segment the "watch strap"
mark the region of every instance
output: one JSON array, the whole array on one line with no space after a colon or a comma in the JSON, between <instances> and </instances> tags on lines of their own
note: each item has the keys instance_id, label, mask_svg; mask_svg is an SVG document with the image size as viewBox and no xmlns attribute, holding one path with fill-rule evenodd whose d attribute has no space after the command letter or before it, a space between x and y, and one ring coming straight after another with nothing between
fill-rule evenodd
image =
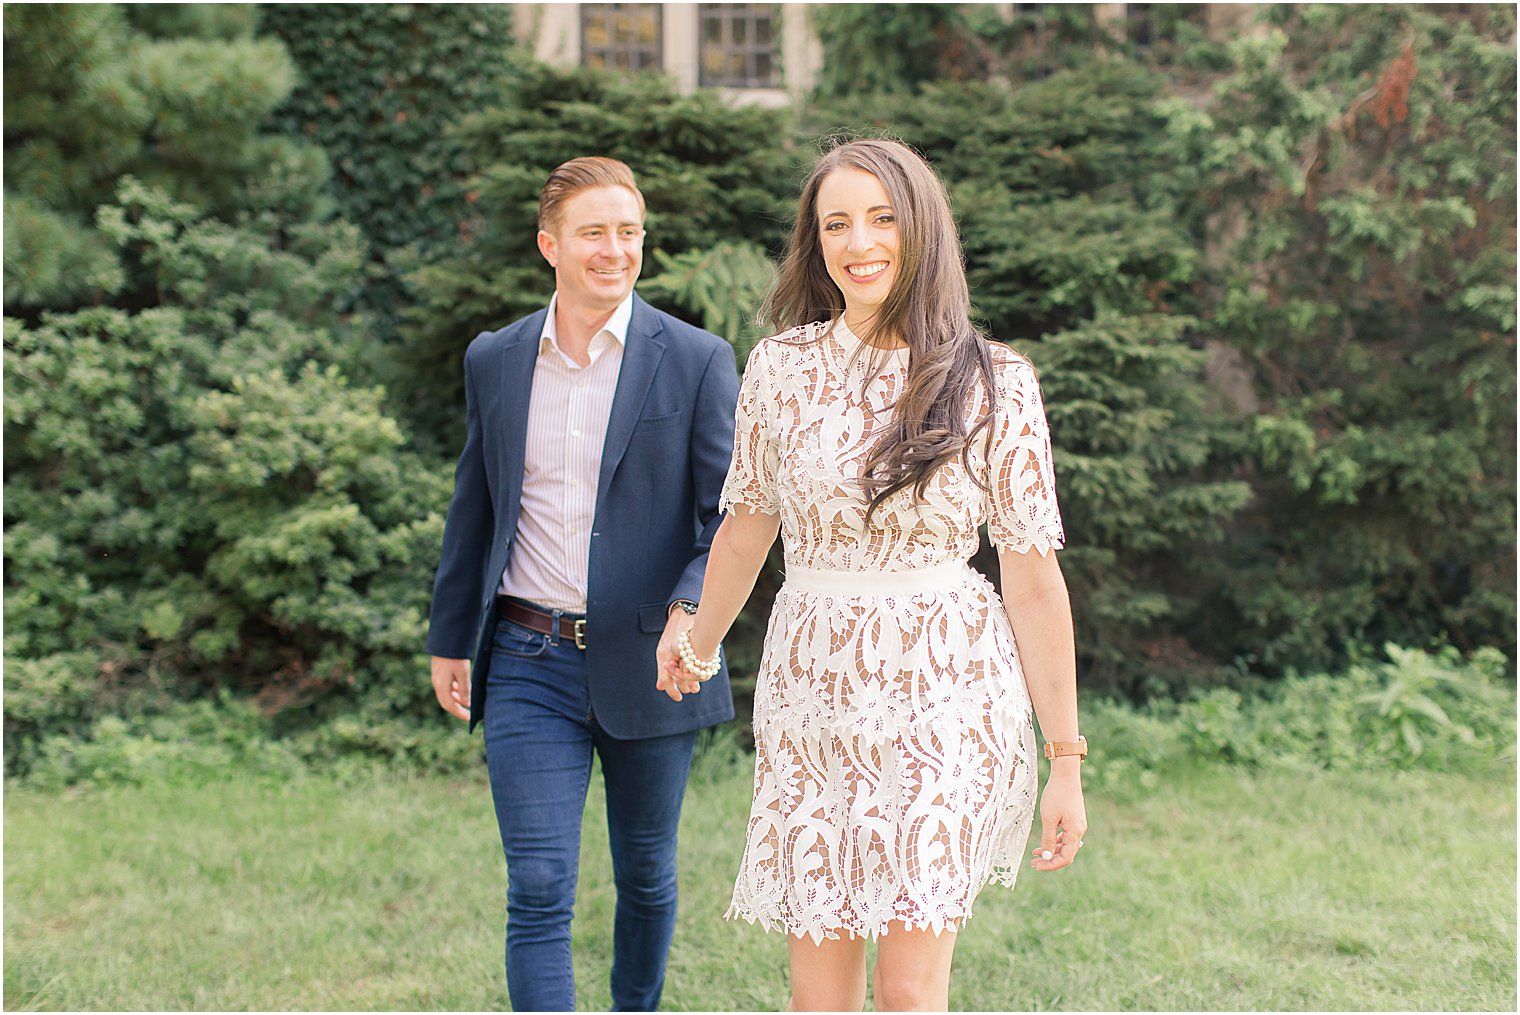
<instances>
[{"instance_id":1,"label":"watch strap","mask_svg":"<svg viewBox=\"0 0 1520 1015\"><path fill-rule=\"evenodd\" d=\"M1046 742L1044 746L1044 755L1046 759L1051 760L1060 757L1074 756L1083 759L1088 755L1088 746L1085 736L1080 736L1073 741Z\"/></svg>"}]
</instances>

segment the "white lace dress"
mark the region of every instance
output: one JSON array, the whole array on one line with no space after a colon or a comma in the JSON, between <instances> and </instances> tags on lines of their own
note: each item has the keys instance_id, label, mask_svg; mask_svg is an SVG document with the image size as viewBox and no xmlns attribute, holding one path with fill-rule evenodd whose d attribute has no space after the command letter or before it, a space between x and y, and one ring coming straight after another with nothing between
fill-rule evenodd
<instances>
[{"instance_id":1,"label":"white lace dress","mask_svg":"<svg viewBox=\"0 0 1520 1015\"><path fill-rule=\"evenodd\" d=\"M1030 703L1007 615L992 585L969 567L983 520L998 548L1046 553L1063 545L1045 417L1035 374L1025 359L996 348L998 408L989 451L979 435L970 465L992 489L983 490L959 459L939 470L919 503L902 490L880 505L867 528L859 477L864 459L907 382L907 353L865 349L841 320L796 329L759 343L748 360L739 398L734 458L721 500L780 517L787 573L769 622L754 700L756 771L746 847L728 915L817 941L849 935L875 937L895 921L936 932L959 928L988 879L1013 885L1032 822L1037 780ZM985 391L978 384L968 420L985 412Z\"/></svg>"}]
</instances>

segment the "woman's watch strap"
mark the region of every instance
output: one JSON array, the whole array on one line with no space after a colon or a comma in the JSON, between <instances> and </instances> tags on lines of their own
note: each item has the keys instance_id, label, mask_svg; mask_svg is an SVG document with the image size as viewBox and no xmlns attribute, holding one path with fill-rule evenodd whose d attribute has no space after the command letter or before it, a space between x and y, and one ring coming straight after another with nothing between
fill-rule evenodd
<instances>
[{"instance_id":1,"label":"woman's watch strap","mask_svg":"<svg viewBox=\"0 0 1520 1015\"><path fill-rule=\"evenodd\" d=\"M1061 741L1057 742L1047 741L1044 746L1044 755L1047 760L1051 760L1061 757L1074 756L1084 760L1088 754L1088 746L1085 736L1079 735L1075 741Z\"/></svg>"}]
</instances>

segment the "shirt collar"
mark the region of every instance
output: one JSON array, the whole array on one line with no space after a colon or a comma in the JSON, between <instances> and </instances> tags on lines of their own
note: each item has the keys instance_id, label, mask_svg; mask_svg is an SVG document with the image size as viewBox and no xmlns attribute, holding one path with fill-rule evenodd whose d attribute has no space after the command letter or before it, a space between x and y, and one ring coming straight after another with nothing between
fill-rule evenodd
<instances>
[{"instance_id":1,"label":"shirt collar","mask_svg":"<svg viewBox=\"0 0 1520 1015\"><path fill-rule=\"evenodd\" d=\"M627 334L631 319L634 292L630 291L629 295L620 303L601 330L593 337L593 341L602 334L607 334L620 345L626 348ZM557 292L552 296L540 336L539 353L544 352L548 347L558 350L555 320L558 296Z\"/></svg>"}]
</instances>

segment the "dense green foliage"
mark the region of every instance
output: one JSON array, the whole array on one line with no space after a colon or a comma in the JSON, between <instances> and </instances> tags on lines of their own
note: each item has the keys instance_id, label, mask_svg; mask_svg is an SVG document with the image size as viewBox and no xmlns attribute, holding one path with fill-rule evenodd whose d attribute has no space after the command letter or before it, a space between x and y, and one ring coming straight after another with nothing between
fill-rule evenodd
<instances>
[{"instance_id":1,"label":"dense green foliage","mask_svg":"<svg viewBox=\"0 0 1520 1015\"><path fill-rule=\"evenodd\" d=\"M1316 730L1370 739L1378 763L1455 766L1462 749L1514 737L1491 723L1497 647L1513 672L1515 609L1515 12L1506 7L1263 7L1257 23L1220 36L1189 8L1152 4L1141 23L1099 25L1085 8L1015 16L967 5L842 5L815 13L826 51L824 88L803 110L735 107L710 91L681 96L667 79L545 67L510 48L508 9L458 6L12 5L5 8L6 770L67 782L148 757L172 766L215 700L305 759L342 757L447 769L472 755L467 739L445 747L421 655L428 593L462 420L460 356L473 336L543 306L553 283L535 245L537 191L551 167L577 154L610 154L634 165L649 204L643 295L747 348L760 334L753 320L816 142L842 132L892 132L924 151L950 185L979 319L1039 368L1054 434L1084 689L1129 699L1172 696L1134 720L1169 749L1258 763L1278 749L1255 698L1257 677L1283 683L1281 724ZM740 687L754 666L775 577L770 567L728 644ZM1362 645L1441 648L1429 672L1458 673L1458 650L1484 679L1419 676L1422 654L1374 667ZM1396 672L1423 688L1367 710ZM1224 723L1229 748L1182 737Z\"/></svg>"},{"instance_id":2,"label":"dense green foliage","mask_svg":"<svg viewBox=\"0 0 1520 1015\"><path fill-rule=\"evenodd\" d=\"M150 182L126 174L114 180L114 195L91 210L88 242L116 276L114 300L5 321L6 764L9 772L26 770L60 742L108 732L112 714L147 715L219 688L250 694L264 711L297 726L361 697L372 714L420 714L427 686L416 679L432 567L447 490L447 468L413 453L377 389L357 387L346 378L363 364L337 325L355 299L364 253L356 229L332 217L321 153L260 130L241 104L260 98L263 116L280 101L280 88L256 76L240 88L245 63L221 64L222 92L197 91L193 108L227 134L225 150L260 154L194 164L181 182L167 159ZM38 14L49 33L20 28L7 36L7 67L48 61L31 44L76 51L101 30L97 13ZM106 55L131 65L135 54L172 44L175 66L201 67L227 56L226 42L193 38L145 41L114 22L131 43ZM216 95L237 96L228 116L200 109ZM241 42L284 66L278 44ZM67 287L50 291L48 302L65 303ZM121 69L102 63L94 69L109 79Z\"/></svg>"},{"instance_id":3,"label":"dense green foliage","mask_svg":"<svg viewBox=\"0 0 1520 1015\"><path fill-rule=\"evenodd\" d=\"M499 102L511 44L512 7L499 4L420 5L416 4L270 4L261 6L262 27L284 43L300 77L273 120L283 131L319 144L328 154L333 168L331 186L342 215L361 229L371 251L372 270L363 294L372 336L382 343L394 339L402 304L401 276L431 251L452 249L467 239L475 195L467 188L463 151L449 128L465 114Z\"/></svg>"},{"instance_id":4,"label":"dense green foliage","mask_svg":"<svg viewBox=\"0 0 1520 1015\"><path fill-rule=\"evenodd\" d=\"M4 16L5 40L5 304L7 312L76 306L112 294L125 303L140 297L124 276L113 243L94 226L95 209L114 195L118 179L128 174L222 217L257 210L268 196L245 184L302 157L289 139L256 129L291 86L295 71L278 43L249 36L252 19L236 7L177 18L183 34L161 37L177 19L150 6L40 4L7 6Z\"/></svg>"},{"instance_id":5,"label":"dense green foliage","mask_svg":"<svg viewBox=\"0 0 1520 1015\"><path fill-rule=\"evenodd\" d=\"M1483 648L1465 663L1452 648L1429 654L1386 645L1387 660L1357 660L1345 674L1294 676L1248 693L1217 687L1182 700L1158 699L1139 709L1103 699L1084 704L1084 726L1093 742L1105 745L1086 770L1087 779L1107 793L1139 793L1155 786L1166 772L1199 763L1309 771L1381 770L1391 768L1457 772L1489 772L1515 766L1515 696L1501 652Z\"/></svg>"},{"instance_id":6,"label":"dense green foliage","mask_svg":"<svg viewBox=\"0 0 1520 1015\"><path fill-rule=\"evenodd\" d=\"M1465 650L1495 644L1513 655L1515 623L1515 368L1516 64L1513 8L1325 7L1273 11L1273 30L1235 46L1235 63L1202 111L1175 99L1163 107L1176 143L1180 208L1207 260L1193 301L1206 339L1238 355L1250 392L1237 411L1231 470L1252 484L1256 499L1231 530L1231 553L1206 563L1213 605L1201 630L1211 655L1238 658L1251 670L1335 666L1350 641L1449 639Z\"/></svg>"},{"instance_id":7,"label":"dense green foliage","mask_svg":"<svg viewBox=\"0 0 1520 1015\"><path fill-rule=\"evenodd\" d=\"M1123 40L1113 36L1122 30L1123 18L1113 32L1097 21L1091 4L1037 5L1038 11L1007 11L994 4L938 4L874 3L814 5L811 18L824 52L819 92L830 97L865 95L876 97L911 93L925 85L944 80L1035 80L1061 68L1087 62L1095 49L1123 49ZM1146 5L1153 8L1182 5Z\"/></svg>"},{"instance_id":8,"label":"dense green foliage","mask_svg":"<svg viewBox=\"0 0 1520 1015\"><path fill-rule=\"evenodd\" d=\"M84 733L99 714L134 698L138 707L158 704L154 691L193 696L215 687L241 688L272 713L361 694L375 707L414 705L426 689L416 679L431 565L441 525L439 513L415 508L447 499L447 471L408 452L401 429L382 409L380 390L353 387L339 365L344 352L324 326L354 283L361 252L352 228L271 221L232 226L127 178L118 204L103 206L99 222L133 275L158 294L157 305L134 312L111 306L50 315L37 325L6 322L7 761L19 767L48 735Z\"/></svg>"}]
</instances>

